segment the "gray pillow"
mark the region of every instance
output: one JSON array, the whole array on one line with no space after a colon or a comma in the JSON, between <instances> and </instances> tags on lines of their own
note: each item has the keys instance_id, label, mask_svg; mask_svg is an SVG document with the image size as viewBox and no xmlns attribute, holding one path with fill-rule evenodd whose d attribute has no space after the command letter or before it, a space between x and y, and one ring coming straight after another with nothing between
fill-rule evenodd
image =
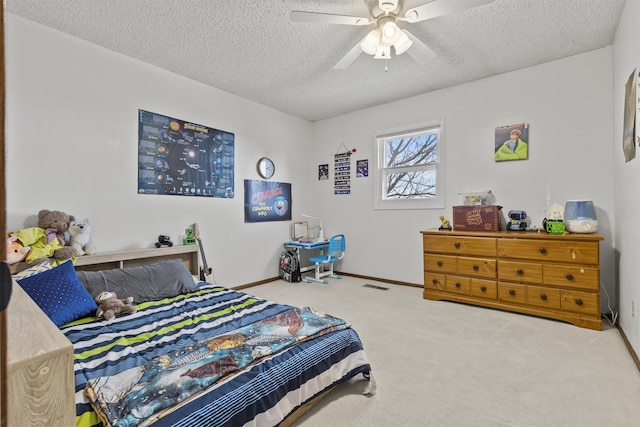
<instances>
[{"instance_id":1,"label":"gray pillow","mask_svg":"<svg viewBox=\"0 0 640 427\"><path fill-rule=\"evenodd\" d=\"M132 297L135 304L172 297L181 294L196 291L198 287L190 273L179 259L146 265L101 271L78 271L77 276L84 287L94 299L103 291L115 292L120 299Z\"/></svg>"}]
</instances>

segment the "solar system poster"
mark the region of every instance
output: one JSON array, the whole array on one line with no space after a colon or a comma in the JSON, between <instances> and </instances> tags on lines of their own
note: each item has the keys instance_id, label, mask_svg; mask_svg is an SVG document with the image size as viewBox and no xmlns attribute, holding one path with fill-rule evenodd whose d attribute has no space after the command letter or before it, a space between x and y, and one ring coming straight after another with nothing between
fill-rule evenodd
<instances>
[{"instance_id":1,"label":"solar system poster","mask_svg":"<svg viewBox=\"0 0 640 427\"><path fill-rule=\"evenodd\" d=\"M235 134L139 109L138 162L138 194L192 196L226 198L234 198L234 135Z\"/></svg>"},{"instance_id":2,"label":"solar system poster","mask_svg":"<svg viewBox=\"0 0 640 427\"><path fill-rule=\"evenodd\" d=\"M290 221L292 204L291 195L291 184L267 181L255 180L244 180L244 199L245 223L277 221Z\"/></svg>"}]
</instances>

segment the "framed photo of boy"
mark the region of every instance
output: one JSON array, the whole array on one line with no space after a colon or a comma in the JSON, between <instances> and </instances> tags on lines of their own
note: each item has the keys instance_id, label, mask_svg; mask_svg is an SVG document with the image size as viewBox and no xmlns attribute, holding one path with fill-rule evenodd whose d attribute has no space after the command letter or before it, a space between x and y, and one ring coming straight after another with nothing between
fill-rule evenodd
<instances>
[{"instance_id":1,"label":"framed photo of boy","mask_svg":"<svg viewBox=\"0 0 640 427\"><path fill-rule=\"evenodd\" d=\"M494 160L497 162L515 160L523 160L528 159L529 138L528 133L528 124L524 123L515 124L497 127L495 129L494 154Z\"/></svg>"}]
</instances>

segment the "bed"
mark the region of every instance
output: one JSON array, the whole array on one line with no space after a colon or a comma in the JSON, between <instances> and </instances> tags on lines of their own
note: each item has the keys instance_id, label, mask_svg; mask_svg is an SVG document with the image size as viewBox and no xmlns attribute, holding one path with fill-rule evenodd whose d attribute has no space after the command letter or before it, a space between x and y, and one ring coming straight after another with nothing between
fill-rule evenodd
<instances>
[{"instance_id":1,"label":"bed","mask_svg":"<svg viewBox=\"0 0 640 427\"><path fill-rule=\"evenodd\" d=\"M258 298L247 293L194 279L198 268L196 247L175 247L122 252L80 257L74 268L69 263L17 279L20 285L57 325L74 346L76 426L83 427L100 425L125 427L142 426L284 426L292 424L300 415L339 384L360 374L368 384L365 394L373 393L375 386L370 374L371 368L358 335L344 320L308 307L298 308ZM50 270L77 284L91 299L102 290L114 291L121 297L132 295L138 312L118 316L110 321L94 318L95 308L89 301L74 302L71 317L60 318L40 301L43 297L32 289L42 289L43 274L51 276Z\"/></svg>"}]
</instances>

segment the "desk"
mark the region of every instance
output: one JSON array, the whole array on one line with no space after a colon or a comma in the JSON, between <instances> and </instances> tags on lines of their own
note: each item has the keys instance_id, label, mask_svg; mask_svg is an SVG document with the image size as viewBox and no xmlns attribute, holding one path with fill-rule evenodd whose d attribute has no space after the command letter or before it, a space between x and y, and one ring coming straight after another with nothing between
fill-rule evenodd
<instances>
[{"instance_id":1,"label":"desk","mask_svg":"<svg viewBox=\"0 0 640 427\"><path fill-rule=\"evenodd\" d=\"M311 243L303 243L296 241L283 242L284 247L288 249L292 249L296 251L298 255L298 259L300 260L300 252L302 249L307 250L320 250L323 254L325 249L327 249L329 245L328 241L323 241ZM307 271L314 270L314 265L310 265L308 266L301 266L300 269L301 273Z\"/></svg>"}]
</instances>

